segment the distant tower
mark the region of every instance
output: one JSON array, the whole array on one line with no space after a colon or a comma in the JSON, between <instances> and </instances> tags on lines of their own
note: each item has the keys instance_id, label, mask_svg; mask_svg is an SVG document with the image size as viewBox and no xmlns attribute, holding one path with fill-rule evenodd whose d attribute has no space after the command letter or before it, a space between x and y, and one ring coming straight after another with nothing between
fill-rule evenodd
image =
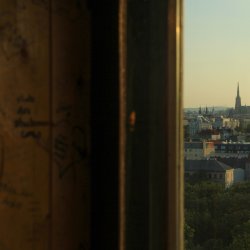
<instances>
[{"instance_id":1,"label":"distant tower","mask_svg":"<svg viewBox=\"0 0 250 250\"><path fill-rule=\"evenodd\" d=\"M203 114L202 113L201 107L200 105L199 111L199 115Z\"/></svg>"},{"instance_id":2,"label":"distant tower","mask_svg":"<svg viewBox=\"0 0 250 250\"><path fill-rule=\"evenodd\" d=\"M235 104L235 110L236 112L240 112L241 106L241 99L239 93L239 84L238 82L237 93Z\"/></svg>"}]
</instances>

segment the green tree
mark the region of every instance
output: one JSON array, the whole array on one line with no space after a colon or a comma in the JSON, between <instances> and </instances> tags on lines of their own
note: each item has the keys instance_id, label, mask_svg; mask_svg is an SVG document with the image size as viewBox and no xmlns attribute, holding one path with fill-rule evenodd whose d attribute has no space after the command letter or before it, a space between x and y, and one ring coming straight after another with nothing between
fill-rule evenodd
<instances>
[{"instance_id":1,"label":"green tree","mask_svg":"<svg viewBox=\"0 0 250 250\"><path fill-rule=\"evenodd\" d=\"M230 245L228 249L231 250L249 250L250 248L250 234L248 233L244 233L242 234L241 234L234 236L233 241Z\"/></svg>"},{"instance_id":2,"label":"green tree","mask_svg":"<svg viewBox=\"0 0 250 250\"><path fill-rule=\"evenodd\" d=\"M250 183L248 182L237 184L225 190L224 186L219 184L205 181L198 181L196 182L187 182L185 188L185 212L186 226L185 230L186 244L186 249L198 250L215 249L233 250L250 249L249 240L250 242Z\"/></svg>"},{"instance_id":3,"label":"green tree","mask_svg":"<svg viewBox=\"0 0 250 250\"><path fill-rule=\"evenodd\" d=\"M194 232L194 229L189 226L189 225L185 223L184 227L185 241L185 250L193 250L194 248L193 239L195 230Z\"/></svg>"}]
</instances>

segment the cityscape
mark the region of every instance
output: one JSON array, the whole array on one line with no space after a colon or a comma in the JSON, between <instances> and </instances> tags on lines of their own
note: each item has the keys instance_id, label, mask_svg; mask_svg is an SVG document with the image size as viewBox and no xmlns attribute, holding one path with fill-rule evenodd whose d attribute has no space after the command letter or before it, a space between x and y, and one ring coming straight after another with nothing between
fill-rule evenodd
<instances>
[{"instance_id":1,"label":"cityscape","mask_svg":"<svg viewBox=\"0 0 250 250\"><path fill-rule=\"evenodd\" d=\"M240 90L240 85L238 82L236 90L234 104L234 108L203 107L188 109L184 109L184 161L185 183L185 250L195 250L218 249L233 250L250 249L250 106L242 105Z\"/></svg>"},{"instance_id":2,"label":"cityscape","mask_svg":"<svg viewBox=\"0 0 250 250\"><path fill-rule=\"evenodd\" d=\"M212 181L225 183L226 188L238 182L246 180L250 180L250 106L241 106L240 87L238 83L234 109L230 108L215 111L215 108L201 107L197 110L192 111L188 110L185 111L184 125L185 147L184 151L185 169L185 177L187 178L191 177L198 172Z\"/></svg>"},{"instance_id":3,"label":"cityscape","mask_svg":"<svg viewBox=\"0 0 250 250\"><path fill-rule=\"evenodd\" d=\"M250 5L250 0L208 0L186 0L184 6L183 72L184 92L183 96L184 114L184 172L185 186L184 199L185 225L184 229L185 237L185 250L250 250L250 105L250 76L249 72L250 58L250 31L249 27L250 17L249 13Z\"/></svg>"}]
</instances>

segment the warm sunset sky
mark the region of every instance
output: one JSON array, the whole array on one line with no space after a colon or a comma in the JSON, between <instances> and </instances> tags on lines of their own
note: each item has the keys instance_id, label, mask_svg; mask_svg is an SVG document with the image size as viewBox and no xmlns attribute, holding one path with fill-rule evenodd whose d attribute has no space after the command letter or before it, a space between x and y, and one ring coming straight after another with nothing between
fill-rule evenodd
<instances>
[{"instance_id":1,"label":"warm sunset sky","mask_svg":"<svg viewBox=\"0 0 250 250\"><path fill-rule=\"evenodd\" d=\"M237 88L237 82L240 82L240 92L242 105L250 105L250 0L184 0L185 5L184 12L184 107L215 106L222 106L233 107Z\"/></svg>"}]
</instances>

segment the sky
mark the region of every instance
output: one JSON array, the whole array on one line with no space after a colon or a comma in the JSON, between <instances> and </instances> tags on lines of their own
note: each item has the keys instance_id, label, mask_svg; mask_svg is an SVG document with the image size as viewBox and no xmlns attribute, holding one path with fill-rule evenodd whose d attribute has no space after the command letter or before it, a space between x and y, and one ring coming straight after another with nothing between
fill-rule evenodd
<instances>
[{"instance_id":1,"label":"sky","mask_svg":"<svg viewBox=\"0 0 250 250\"><path fill-rule=\"evenodd\" d=\"M250 0L184 0L184 46L183 50L184 56L184 107L204 107L219 106L234 107L237 88L237 84L239 81L241 101L242 105L250 105Z\"/></svg>"}]
</instances>

